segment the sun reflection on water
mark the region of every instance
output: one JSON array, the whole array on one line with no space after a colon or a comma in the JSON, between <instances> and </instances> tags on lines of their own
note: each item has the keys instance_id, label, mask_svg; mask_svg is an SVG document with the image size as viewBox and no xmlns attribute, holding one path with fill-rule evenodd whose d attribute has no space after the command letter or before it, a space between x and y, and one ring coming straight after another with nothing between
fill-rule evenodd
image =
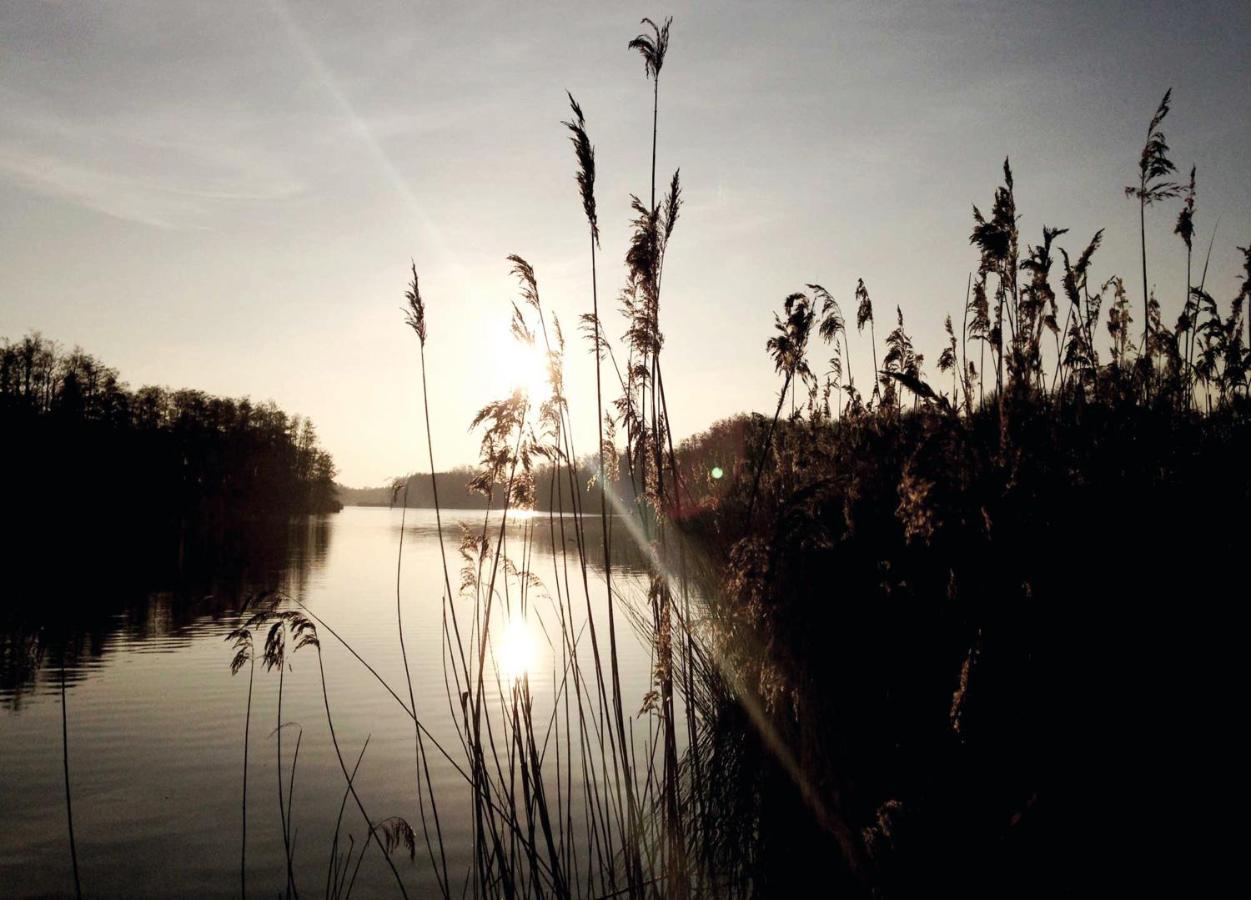
<instances>
[{"instance_id":1,"label":"sun reflection on water","mask_svg":"<svg viewBox=\"0 0 1251 900\"><path fill-rule=\"evenodd\" d=\"M514 615L509 617L496 639L495 650L497 669L502 679L511 684L532 673L538 660L537 645L534 634L526 618L520 615Z\"/></svg>"}]
</instances>

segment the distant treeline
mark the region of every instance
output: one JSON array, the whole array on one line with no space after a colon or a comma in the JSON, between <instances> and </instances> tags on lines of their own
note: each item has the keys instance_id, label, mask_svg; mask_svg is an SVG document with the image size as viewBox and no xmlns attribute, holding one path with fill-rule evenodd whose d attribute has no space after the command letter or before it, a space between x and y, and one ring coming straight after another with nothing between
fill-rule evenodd
<instances>
[{"instance_id":1,"label":"distant treeline","mask_svg":"<svg viewBox=\"0 0 1251 900\"><path fill-rule=\"evenodd\" d=\"M546 512L550 511L569 512L573 510L573 492L577 490L579 507L598 512L600 502L594 461L581 464L574 475L562 468L557 485L553 483L552 470L545 466L535 473L535 509ZM339 500L348 505L369 506L404 505L406 495L408 508L434 508L434 491L429 473L420 473L401 478L396 485L362 488L337 487ZM435 474L439 505L443 509L486 509L487 496L471 488L470 483L480 472L475 468L464 466ZM614 493L626 503L634 495L627 477L614 483Z\"/></svg>"},{"instance_id":2,"label":"distant treeline","mask_svg":"<svg viewBox=\"0 0 1251 900\"><path fill-rule=\"evenodd\" d=\"M17 341L0 340L0 468L9 528L25 515L32 522L54 509L59 516L73 504L89 517L103 511L157 528L229 522L241 516L280 515L336 511L333 460L318 444L312 421L285 413L270 402L214 397L201 391L147 386L133 390L120 380L118 372L78 348L67 352L35 332Z\"/></svg>"},{"instance_id":3,"label":"distant treeline","mask_svg":"<svg viewBox=\"0 0 1251 900\"><path fill-rule=\"evenodd\" d=\"M669 516L686 515L724 495L731 478L747 463L750 447L759 445L764 427L758 415L740 414L713 423L707 430L688 437L676 449L676 461L682 473L681 509L669 509ZM599 489L594 456L582 461L574 474L562 467L558 484L554 486L550 467L543 466L535 472L535 509L545 512L555 511L570 512L573 508L571 484L579 493L579 508L593 513L599 511ZM339 500L348 506L402 506L406 495L408 508L434 508L434 494L429 473L417 473L404 478L392 485L358 488L336 485ZM479 468L463 466L436 473L439 507L446 509L486 509L488 497L470 487L470 482L479 475ZM632 471L629 458L620 455L614 468L611 495L618 499L609 508L610 512L635 511L635 499L641 492L638 485L643 473Z\"/></svg>"},{"instance_id":4,"label":"distant treeline","mask_svg":"<svg viewBox=\"0 0 1251 900\"><path fill-rule=\"evenodd\" d=\"M469 489L468 484L477 472L468 467L461 467L436 474L440 507L444 508L465 509L481 509L486 507L486 497ZM364 488L351 488L338 485L338 497L344 504L362 506L404 505L405 490L402 484L398 489L390 485ZM412 508L434 508L433 491L429 473L407 476L407 507Z\"/></svg>"}]
</instances>

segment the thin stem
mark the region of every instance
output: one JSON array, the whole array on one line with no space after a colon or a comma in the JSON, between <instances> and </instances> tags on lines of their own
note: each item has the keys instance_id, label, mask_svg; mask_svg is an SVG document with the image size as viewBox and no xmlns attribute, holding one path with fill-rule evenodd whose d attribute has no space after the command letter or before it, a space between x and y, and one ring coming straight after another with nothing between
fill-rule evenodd
<instances>
[{"instance_id":1,"label":"thin stem","mask_svg":"<svg viewBox=\"0 0 1251 900\"><path fill-rule=\"evenodd\" d=\"M62 714L62 735L64 778L69 840L76 896L81 900L82 894L79 873L72 810L68 748L67 697L65 678L64 651L62 651L60 671L61 704Z\"/></svg>"},{"instance_id":2,"label":"thin stem","mask_svg":"<svg viewBox=\"0 0 1251 900\"><path fill-rule=\"evenodd\" d=\"M407 900L408 896L403 881L377 835L375 828L362 803L353 783L353 776L348 771L337 740L330 709L323 661L320 646L316 646L324 705L333 746L348 788L368 828L368 836L377 845L393 875L402 894Z\"/></svg>"},{"instance_id":3,"label":"thin stem","mask_svg":"<svg viewBox=\"0 0 1251 900\"><path fill-rule=\"evenodd\" d=\"M396 584L396 606L397 630L410 701L410 708L416 709L413 685L404 636L402 613L402 566L408 498L408 479L405 479L400 534L397 551ZM428 777L428 766L423 766L424 755L420 729L414 716L414 744L417 797L424 838L441 892L444 896L448 896L449 886L444 879L446 875L446 865L444 859L443 874L439 872L431 843L422 790L422 776L424 767ZM443 857L443 843L436 809L435 814L436 829L441 857ZM431 793L433 804L433 791L427 776L427 788Z\"/></svg>"},{"instance_id":4,"label":"thin stem","mask_svg":"<svg viewBox=\"0 0 1251 900\"><path fill-rule=\"evenodd\" d=\"M749 523L751 522L763 467L772 445L772 437L784 403L786 395L792 380L792 373L789 371L779 396L778 405L766 436L766 440L756 467L745 521Z\"/></svg>"},{"instance_id":5,"label":"thin stem","mask_svg":"<svg viewBox=\"0 0 1251 900\"><path fill-rule=\"evenodd\" d=\"M284 850L286 857L287 874L286 895L290 896L294 891L294 882L290 843L289 824L287 819L282 774L282 703L285 667L285 657L279 661L280 675L277 708L277 769L278 795Z\"/></svg>"},{"instance_id":6,"label":"thin stem","mask_svg":"<svg viewBox=\"0 0 1251 900\"><path fill-rule=\"evenodd\" d=\"M242 831L240 872L241 880L241 897L246 898L246 857L247 835L247 785L250 726L250 715L251 711L255 669L255 657L250 655L250 668L247 706L245 718L245 730L243 772L242 805Z\"/></svg>"},{"instance_id":7,"label":"thin stem","mask_svg":"<svg viewBox=\"0 0 1251 900\"><path fill-rule=\"evenodd\" d=\"M345 789L337 817L335 829L332 841L330 861L327 872L326 889L327 898L333 896L331 889L332 881L332 875L336 868L339 839L343 817L349 795L349 790ZM367 749L371 736L367 737L349 778L349 783L354 780L357 772Z\"/></svg>"}]
</instances>

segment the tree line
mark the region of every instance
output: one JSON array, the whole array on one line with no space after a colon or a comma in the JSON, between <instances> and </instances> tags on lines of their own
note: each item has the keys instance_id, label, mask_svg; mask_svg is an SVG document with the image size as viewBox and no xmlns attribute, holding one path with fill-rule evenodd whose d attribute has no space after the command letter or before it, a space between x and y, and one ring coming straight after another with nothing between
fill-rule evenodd
<instances>
[{"instance_id":1,"label":"tree line","mask_svg":"<svg viewBox=\"0 0 1251 900\"><path fill-rule=\"evenodd\" d=\"M68 352L36 332L15 341L0 340L0 467L11 507L29 518L72 504L111 510L154 527L180 523L226 522L238 517L332 512L340 508L335 492L333 459L319 444L312 420L284 412L273 403L212 396L200 390L145 386L132 390L114 369L77 347Z\"/></svg>"},{"instance_id":2,"label":"tree line","mask_svg":"<svg viewBox=\"0 0 1251 900\"><path fill-rule=\"evenodd\" d=\"M558 471L550 465L537 466L533 475L534 485L532 502L527 505L539 512L570 513L576 505L598 508L600 487L597 475L597 459L592 455L580 460L571 472L568 468ZM406 506L411 509L431 509L435 507L434 486L429 472L399 476L388 485L360 488L338 485L338 497L344 504L358 506ZM474 485L480 470L470 466L459 466L435 473L433 481L437 483L438 505L445 509L473 510L486 509L490 502L482 484ZM605 466L613 473L608 496L614 510L635 509L636 491L628 479L620 475L626 464L625 457L619 454L617 467ZM497 482L485 486L503 490L506 482Z\"/></svg>"}]
</instances>

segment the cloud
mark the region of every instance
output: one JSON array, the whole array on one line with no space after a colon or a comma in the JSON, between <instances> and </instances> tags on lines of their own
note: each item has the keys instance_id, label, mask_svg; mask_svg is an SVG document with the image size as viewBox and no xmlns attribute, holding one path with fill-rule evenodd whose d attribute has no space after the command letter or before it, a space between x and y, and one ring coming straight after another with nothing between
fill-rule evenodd
<instances>
[{"instance_id":1,"label":"cloud","mask_svg":"<svg viewBox=\"0 0 1251 900\"><path fill-rule=\"evenodd\" d=\"M161 228L208 228L241 206L290 199L302 193L305 186L277 163L275 155L252 137L248 123L237 118L210 117L166 109L140 119L113 116L106 119L55 114L31 98L3 90L0 97L8 112L0 138L0 178L19 188L128 221Z\"/></svg>"},{"instance_id":2,"label":"cloud","mask_svg":"<svg viewBox=\"0 0 1251 900\"><path fill-rule=\"evenodd\" d=\"M298 185L289 182L243 183L231 178L208 181L193 178L155 177L114 167L98 167L44 152L25 150L0 144L0 177L24 189L54 197L121 219L151 226L167 228L206 227L215 212L226 206L252 202L269 202L294 196L300 192Z\"/></svg>"}]
</instances>

